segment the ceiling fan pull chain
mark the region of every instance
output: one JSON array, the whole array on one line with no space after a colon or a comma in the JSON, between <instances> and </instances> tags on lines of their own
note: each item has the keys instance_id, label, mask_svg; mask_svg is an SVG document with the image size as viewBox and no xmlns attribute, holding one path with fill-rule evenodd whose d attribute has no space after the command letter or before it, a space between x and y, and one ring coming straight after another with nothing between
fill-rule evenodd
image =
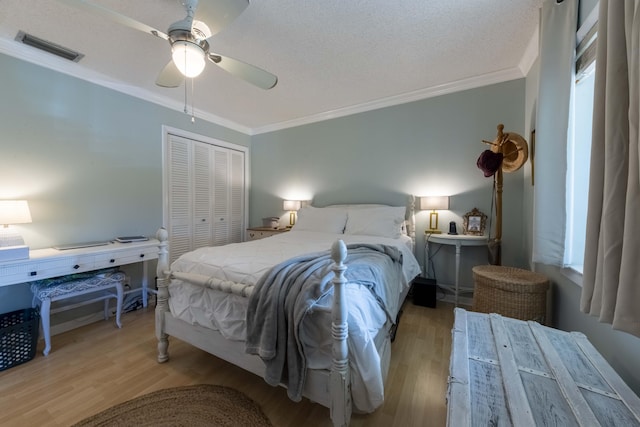
<instances>
[{"instance_id":1,"label":"ceiling fan pull chain","mask_svg":"<svg viewBox=\"0 0 640 427\"><path fill-rule=\"evenodd\" d=\"M187 101L187 79L186 75L183 75L184 81L184 110L183 110L185 114L188 114ZM186 68L186 55L185 57L185 70Z\"/></svg>"},{"instance_id":2,"label":"ceiling fan pull chain","mask_svg":"<svg viewBox=\"0 0 640 427\"><path fill-rule=\"evenodd\" d=\"M194 100L194 78L191 78L191 122L194 123L195 123L195 119Z\"/></svg>"},{"instance_id":3,"label":"ceiling fan pull chain","mask_svg":"<svg viewBox=\"0 0 640 427\"><path fill-rule=\"evenodd\" d=\"M188 114L187 101L187 96L186 81L185 83L185 88L184 105L184 110L183 110L185 114Z\"/></svg>"}]
</instances>

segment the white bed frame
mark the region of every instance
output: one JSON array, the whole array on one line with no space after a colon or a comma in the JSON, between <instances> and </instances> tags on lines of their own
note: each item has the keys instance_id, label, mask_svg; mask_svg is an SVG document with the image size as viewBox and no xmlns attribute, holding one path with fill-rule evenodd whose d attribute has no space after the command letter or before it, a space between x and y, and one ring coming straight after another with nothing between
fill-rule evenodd
<instances>
[{"instance_id":1,"label":"white bed frame","mask_svg":"<svg viewBox=\"0 0 640 427\"><path fill-rule=\"evenodd\" d=\"M352 407L347 340L348 333L347 316L347 303L344 298L345 272L347 268L343 263L347 255L346 245L340 239L332 245L331 253L334 264L332 268L335 274L333 281L334 291L331 332L333 340L332 351L332 370L308 370L303 393L305 397L330 409L330 415L334 426L348 426L350 422ZM197 325L193 325L173 317L170 312L168 303L169 297L168 287L171 277L168 260L168 232L162 227L156 234L159 241L159 253L157 271L157 279L156 334L158 341L158 362L162 363L169 360L168 349L168 337L173 336L205 351L264 378L265 365L258 356L245 353L244 341L228 341L217 331ZM412 238L415 248L415 231L414 198L410 197L409 216L406 222L407 234Z\"/></svg>"}]
</instances>

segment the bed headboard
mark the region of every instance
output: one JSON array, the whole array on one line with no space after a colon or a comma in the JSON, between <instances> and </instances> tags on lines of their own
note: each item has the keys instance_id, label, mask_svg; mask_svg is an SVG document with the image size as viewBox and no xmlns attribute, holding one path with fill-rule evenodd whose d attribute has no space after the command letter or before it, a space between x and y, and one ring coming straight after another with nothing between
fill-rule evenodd
<instances>
[{"instance_id":1,"label":"bed headboard","mask_svg":"<svg viewBox=\"0 0 640 427\"><path fill-rule=\"evenodd\" d=\"M410 237L412 241L412 245L415 251L415 203L416 199L414 195L408 195L408 202L406 206L405 220L402 226L403 233ZM351 208L355 209L362 208L371 208L383 206L388 207L392 205L385 204L365 203L360 204L333 204L324 207L329 208Z\"/></svg>"}]
</instances>

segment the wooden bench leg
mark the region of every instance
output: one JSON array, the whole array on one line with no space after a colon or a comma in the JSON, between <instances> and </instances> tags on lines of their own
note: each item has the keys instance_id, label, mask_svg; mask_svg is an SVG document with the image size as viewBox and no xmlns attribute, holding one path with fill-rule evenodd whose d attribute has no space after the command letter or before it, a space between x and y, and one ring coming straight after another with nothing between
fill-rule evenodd
<instances>
[{"instance_id":1,"label":"wooden bench leg","mask_svg":"<svg viewBox=\"0 0 640 427\"><path fill-rule=\"evenodd\" d=\"M122 326L121 321L121 316L123 301L123 297L124 293L123 286L121 282L117 282L115 286L116 286L117 299L116 308L116 323L119 328L123 327Z\"/></svg>"},{"instance_id":2,"label":"wooden bench leg","mask_svg":"<svg viewBox=\"0 0 640 427\"><path fill-rule=\"evenodd\" d=\"M48 355L51 349L50 326L50 313L51 299L45 299L41 301L40 312L44 338L45 342L45 347L43 353L44 357Z\"/></svg>"},{"instance_id":3,"label":"wooden bench leg","mask_svg":"<svg viewBox=\"0 0 640 427\"><path fill-rule=\"evenodd\" d=\"M104 320L108 320L109 316L109 298L105 298L104 302L103 313Z\"/></svg>"}]
</instances>

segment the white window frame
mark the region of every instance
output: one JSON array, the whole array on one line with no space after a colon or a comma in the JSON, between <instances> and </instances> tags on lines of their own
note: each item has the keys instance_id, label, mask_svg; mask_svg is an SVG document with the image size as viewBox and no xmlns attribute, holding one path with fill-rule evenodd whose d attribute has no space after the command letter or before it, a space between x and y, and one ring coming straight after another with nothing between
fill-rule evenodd
<instances>
[{"instance_id":1,"label":"white window frame","mask_svg":"<svg viewBox=\"0 0 640 427\"><path fill-rule=\"evenodd\" d=\"M592 77L595 69L595 58L597 34L597 26L598 8L596 7L585 21L576 34L577 45L576 52L576 67L574 88L572 92L570 136L567 152L566 208L567 214L566 219L565 252L564 259L567 272L571 279L581 285L584 253L584 241L586 236L586 209L576 209L576 198L582 195L576 196L576 184L583 180L576 179L577 170L585 170L577 163L578 151L584 149L584 144L576 140L576 123L575 117L577 104L575 100L578 83ZM575 217L580 214L584 214L585 218L576 224ZM591 129L587 131L590 137ZM589 143L589 155L591 145ZM588 185L588 181L584 185Z\"/></svg>"}]
</instances>

